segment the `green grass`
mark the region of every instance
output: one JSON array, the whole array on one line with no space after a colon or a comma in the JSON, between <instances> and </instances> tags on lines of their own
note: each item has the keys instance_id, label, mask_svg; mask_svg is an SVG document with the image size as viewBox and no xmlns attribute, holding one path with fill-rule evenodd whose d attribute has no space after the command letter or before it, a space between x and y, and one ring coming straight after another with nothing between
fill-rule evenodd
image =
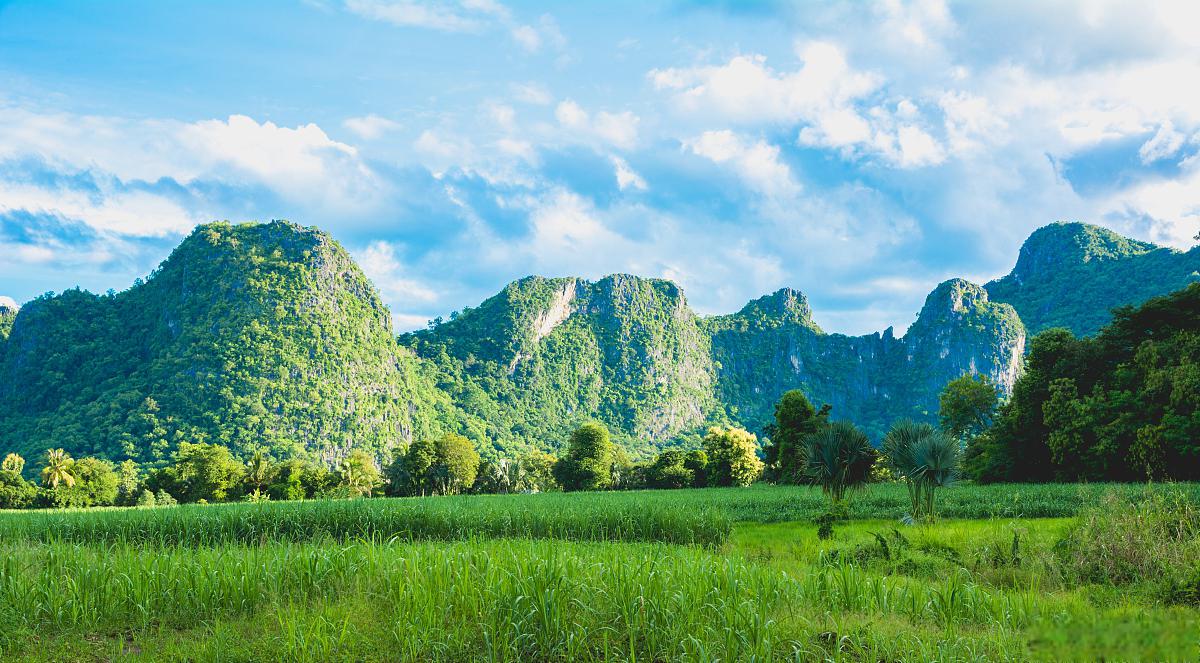
<instances>
[{"instance_id":1,"label":"green grass","mask_svg":"<svg viewBox=\"0 0 1200 663\"><path fill-rule=\"evenodd\" d=\"M721 509L708 507L681 509L669 501L606 500L600 495L581 497L559 494L463 497L330 500L270 503L244 503L123 509L11 512L0 514L0 541L24 541L209 546L277 541L358 540L382 542L395 539L407 541L510 537L595 541L651 541L695 545L718 545L727 538L732 523Z\"/></svg>"},{"instance_id":2,"label":"green grass","mask_svg":"<svg viewBox=\"0 0 1200 663\"><path fill-rule=\"evenodd\" d=\"M650 544L593 544L512 540L443 543L318 545L285 543L248 547L146 549L127 546L21 545L0 550L5 560L0 575L0 607L7 647L12 655L45 649L26 645L36 636L56 641L67 635L99 634L117 638L204 628L215 621L230 624L262 614L276 615L272 644L287 657L318 659L365 648L359 628L376 628L383 639L370 645L406 660L717 660L757 660L829 654L839 646L871 657L896 655L893 631L907 632L920 640L939 628L991 634L965 649L932 636L928 651L947 646L963 655L985 651L997 655L1020 652L1018 643L1004 635L1036 618L1036 603L1019 593L986 589L959 575L931 585L875 577L851 565L819 567L797 577L701 549ZM850 624L872 615L889 622L884 632L859 628L846 644L827 634L846 628L825 614L832 609ZM357 605L372 619L351 625L348 616L329 606ZM342 616L315 630L311 625L330 609Z\"/></svg>"},{"instance_id":3,"label":"green grass","mask_svg":"<svg viewBox=\"0 0 1200 663\"><path fill-rule=\"evenodd\" d=\"M45 541L153 543L159 545L217 545L266 541L353 540L457 540L475 537L512 537L596 541L656 541L681 544L718 545L726 539L732 522L779 522L811 520L827 510L827 500L818 489L804 486L757 486L746 488L524 495L491 495L426 498L378 498L367 500L325 500L256 504L190 505L163 508L20 511L0 513L0 541ZM946 519L1071 517L1112 491L1127 496L1165 489L1133 484L1020 484L952 487L938 491L938 511ZM909 509L904 486L885 483L851 495L849 513L852 519L900 519ZM1173 486L1200 504L1200 484Z\"/></svg>"},{"instance_id":4,"label":"green grass","mask_svg":"<svg viewBox=\"0 0 1200 663\"><path fill-rule=\"evenodd\" d=\"M1161 575L1198 560L1193 533L1149 551L1156 558L1173 555L1171 564L1146 565L1147 572L1109 581L1078 563L1093 556L1134 560L1159 530L1136 536L1149 524L1167 528L1197 495L1196 486L1174 486L1172 499L1143 499L1145 486L1119 486L1117 497L1099 499L1105 488L1069 486L956 487L944 490L940 504L968 511L972 499L1052 513L1053 517L944 518L932 524L904 526L896 519L906 497L892 486L877 486L853 498L851 515L874 514L835 524L833 539L820 541L809 516L825 510L817 492L802 487L314 502L0 514L0 660L63 661L589 661L1200 660L1200 604L1169 598ZM1080 539L1080 529L1102 521L1105 535Z\"/></svg>"}]
</instances>

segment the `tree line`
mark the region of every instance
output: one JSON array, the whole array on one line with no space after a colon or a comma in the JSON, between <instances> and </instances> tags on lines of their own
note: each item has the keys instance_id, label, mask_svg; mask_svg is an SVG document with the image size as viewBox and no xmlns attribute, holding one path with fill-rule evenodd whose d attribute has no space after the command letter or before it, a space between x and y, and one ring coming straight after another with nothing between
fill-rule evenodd
<instances>
[{"instance_id":1,"label":"tree line","mask_svg":"<svg viewBox=\"0 0 1200 663\"><path fill-rule=\"evenodd\" d=\"M180 443L166 466L145 468L130 459L119 463L92 457L74 459L61 448L47 451L33 481L25 478L26 460L10 452L0 464L0 509L114 506L147 506L192 503L362 497L379 495L402 496L556 491L561 490L614 490L748 485L759 478L763 468L755 435L739 428L713 427L704 438L704 448L690 451L667 450L651 462L633 463L622 448L612 442L604 425L590 421L574 431L561 458L535 449L510 460L483 461L470 440L454 433L416 441L395 453L385 464L363 450L353 450L332 468L306 459L275 460L259 449L243 462L228 447L213 443Z\"/></svg>"}]
</instances>

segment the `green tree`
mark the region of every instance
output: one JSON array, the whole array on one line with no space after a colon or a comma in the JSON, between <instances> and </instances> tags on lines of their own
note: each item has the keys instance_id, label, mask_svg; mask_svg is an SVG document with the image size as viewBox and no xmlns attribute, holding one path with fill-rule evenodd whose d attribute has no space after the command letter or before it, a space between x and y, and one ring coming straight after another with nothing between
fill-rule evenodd
<instances>
[{"instance_id":1,"label":"green tree","mask_svg":"<svg viewBox=\"0 0 1200 663\"><path fill-rule=\"evenodd\" d=\"M649 487L667 489L681 488L691 486L694 480L694 473L685 464L686 456L681 450L668 450L661 453L649 467L647 474L647 483Z\"/></svg>"},{"instance_id":2,"label":"green tree","mask_svg":"<svg viewBox=\"0 0 1200 663\"><path fill-rule=\"evenodd\" d=\"M114 505L118 494L118 479L115 467L110 461L94 458L81 458L71 464L71 474L74 479L73 483L61 482L55 486L48 486L43 489L41 500L46 506L81 508L85 507Z\"/></svg>"},{"instance_id":3,"label":"green tree","mask_svg":"<svg viewBox=\"0 0 1200 663\"><path fill-rule=\"evenodd\" d=\"M27 481L18 473L10 470L0 469L0 509L22 509L31 507L37 498L38 490L35 485Z\"/></svg>"},{"instance_id":4,"label":"green tree","mask_svg":"<svg viewBox=\"0 0 1200 663\"><path fill-rule=\"evenodd\" d=\"M117 466L117 504L127 506L134 505L139 499L142 489L141 474L136 462L127 458Z\"/></svg>"},{"instance_id":5,"label":"green tree","mask_svg":"<svg viewBox=\"0 0 1200 663\"><path fill-rule=\"evenodd\" d=\"M239 497L244 471L243 465L234 458L229 448L217 444L184 442L180 444L174 455L174 465L168 468L166 473L173 490L167 490L186 502L195 502L202 499L211 502L231 500Z\"/></svg>"},{"instance_id":6,"label":"green tree","mask_svg":"<svg viewBox=\"0 0 1200 663\"><path fill-rule=\"evenodd\" d=\"M742 428L713 426L709 429L704 439L704 450L708 459L707 467L710 486L748 486L762 474L763 464L757 456L758 443L755 436Z\"/></svg>"},{"instance_id":7,"label":"green tree","mask_svg":"<svg viewBox=\"0 0 1200 663\"><path fill-rule=\"evenodd\" d=\"M245 473L245 484L247 492L263 494L272 481L276 468L273 462L262 449L256 449L247 463Z\"/></svg>"},{"instance_id":8,"label":"green tree","mask_svg":"<svg viewBox=\"0 0 1200 663\"><path fill-rule=\"evenodd\" d=\"M135 502L135 505L141 507L149 507L156 506L157 502L154 493L147 489L141 491Z\"/></svg>"},{"instance_id":9,"label":"green tree","mask_svg":"<svg viewBox=\"0 0 1200 663\"><path fill-rule=\"evenodd\" d=\"M684 466L692 472L693 480L692 487L704 487L708 486L708 457L704 450L700 449L695 449L688 452L684 459Z\"/></svg>"},{"instance_id":10,"label":"green tree","mask_svg":"<svg viewBox=\"0 0 1200 663\"><path fill-rule=\"evenodd\" d=\"M308 469L309 464L300 459L289 459L276 465L270 482L265 490L272 500L300 500L315 495L317 491L310 492L305 485L305 474Z\"/></svg>"},{"instance_id":11,"label":"green tree","mask_svg":"<svg viewBox=\"0 0 1200 663\"><path fill-rule=\"evenodd\" d=\"M480 456L469 439L460 435L449 433L437 438L435 445L435 462L430 469L430 477L436 491L444 495L457 494L474 483L480 464Z\"/></svg>"},{"instance_id":12,"label":"green tree","mask_svg":"<svg viewBox=\"0 0 1200 663\"><path fill-rule=\"evenodd\" d=\"M76 480L72 472L74 461L62 448L47 450L46 464L41 474L43 485L52 488L56 488L60 485L73 486Z\"/></svg>"},{"instance_id":13,"label":"green tree","mask_svg":"<svg viewBox=\"0 0 1200 663\"><path fill-rule=\"evenodd\" d=\"M980 374L966 374L947 383L939 397L939 420L942 430L955 439L966 442L979 435L991 425L998 403L999 393L995 385L987 376Z\"/></svg>"},{"instance_id":14,"label":"green tree","mask_svg":"<svg viewBox=\"0 0 1200 663\"><path fill-rule=\"evenodd\" d=\"M13 472L19 475L22 474L25 464L25 459L16 453L8 453L0 464L0 471Z\"/></svg>"},{"instance_id":15,"label":"green tree","mask_svg":"<svg viewBox=\"0 0 1200 663\"><path fill-rule=\"evenodd\" d=\"M798 483L803 480L805 449L805 439L827 426L831 408L827 403L817 410L800 390L791 390L784 393L775 406L773 424L768 427L767 432L771 443L764 449L766 465L772 479L782 483Z\"/></svg>"},{"instance_id":16,"label":"green tree","mask_svg":"<svg viewBox=\"0 0 1200 663\"><path fill-rule=\"evenodd\" d=\"M360 497L358 496L369 497L382 482L382 476L375 463L375 459L368 453L362 450L353 450L339 463L339 485L347 489L351 496Z\"/></svg>"},{"instance_id":17,"label":"green tree","mask_svg":"<svg viewBox=\"0 0 1200 663\"><path fill-rule=\"evenodd\" d=\"M804 478L812 484L819 485L837 509L841 507L848 492L867 483L876 459L876 453L867 436L851 422L838 421L805 438Z\"/></svg>"},{"instance_id":18,"label":"green tree","mask_svg":"<svg viewBox=\"0 0 1200 663\"><path fill-rule=\"evenodd\" d=\"M546 492L562 490L554 476L554 469L557 459L551 454L537 450L530 450L521 455L518 460L522 469L523 480L517 489L532 492Z\"/></svg>"},{"instance_id":19,"label":"green tree","mask_svg":"<svg viewBox=\"0 0 1200 663\"><path fill-rule=\"evenodd\" d=\"M611 486L614 449L607 428L598 422L589 422L579 427L571 434L566 454L558 460L554 467L554 475L558 483L567 491L588 490L601 490Z\"/></svg>"}]
</instances>

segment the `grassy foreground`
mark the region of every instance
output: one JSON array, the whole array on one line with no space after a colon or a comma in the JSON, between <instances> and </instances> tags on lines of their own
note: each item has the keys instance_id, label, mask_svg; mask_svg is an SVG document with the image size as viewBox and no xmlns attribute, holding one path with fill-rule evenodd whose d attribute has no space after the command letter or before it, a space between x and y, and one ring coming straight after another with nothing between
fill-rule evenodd
<instances>
[{"instance_id":1,"label":"grassy foreground","mask_svg":"<svg viewBox=\"0 0 1200 663\"><path fill-rule=\"evenodd\" d=\"M1200 539L1197 535L1194 486L1165 493L1127 486L1101 497L1079 517L945 519L932 525L904 526L892 518L863 518L837 524L832 540L820 541L811 522L778 521L775 515L808 509L809 490L765 487L739 491L715 490L220 506L64 513L0 513L0 659L47 661L329 661L590 661L1195 660L1200 658L1200 598L1179 591L1192 563L1200 573ZM442 522L419 535L385 536L378 526L392 510L405 513L408 523ZM1064 509L1086 506L1069 487L1021 487ZM891 508L889 488L858 496L852 512ZM304 528L343 520L376 526L366 537L349 525L314 536ZM748 504L776 504L764 519L746 519ZM267 514L292 523L269 529L249 514ZM964 494L983 488L946 489L946 504ZM164 536L176 525L204 535ZM415 513L438 512L440 520L413 520ZM233 524L249 520L247 537ZM133 536L144 525L158 534ZM36 527L61 528L41 536Z\"/></svg>"}]
</instances>

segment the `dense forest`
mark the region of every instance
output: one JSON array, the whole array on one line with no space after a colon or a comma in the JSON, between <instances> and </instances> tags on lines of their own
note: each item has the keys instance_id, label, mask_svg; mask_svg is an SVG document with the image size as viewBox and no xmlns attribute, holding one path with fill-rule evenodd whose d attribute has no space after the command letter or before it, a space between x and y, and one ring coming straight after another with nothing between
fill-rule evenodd
<instances>
[{"instance_id":1,"label":"dense forest","mask_svg":"<svg viewBox=\"0 0 1200 663\"><path fill-rule=\"evenodd\" d=\"M1094 481L1159 479L1200 480L1200 282L1173 293L1151 299L1138 307L1120 307L1113 312L1113 320L1094 337L1077 337L1064 328L1049 329L1033 337L1025 371L1016 384L1011 399L1000 408L994 425L975 441L968 464L972 474L985 481Z\"/></svg>"}]
</instances>

